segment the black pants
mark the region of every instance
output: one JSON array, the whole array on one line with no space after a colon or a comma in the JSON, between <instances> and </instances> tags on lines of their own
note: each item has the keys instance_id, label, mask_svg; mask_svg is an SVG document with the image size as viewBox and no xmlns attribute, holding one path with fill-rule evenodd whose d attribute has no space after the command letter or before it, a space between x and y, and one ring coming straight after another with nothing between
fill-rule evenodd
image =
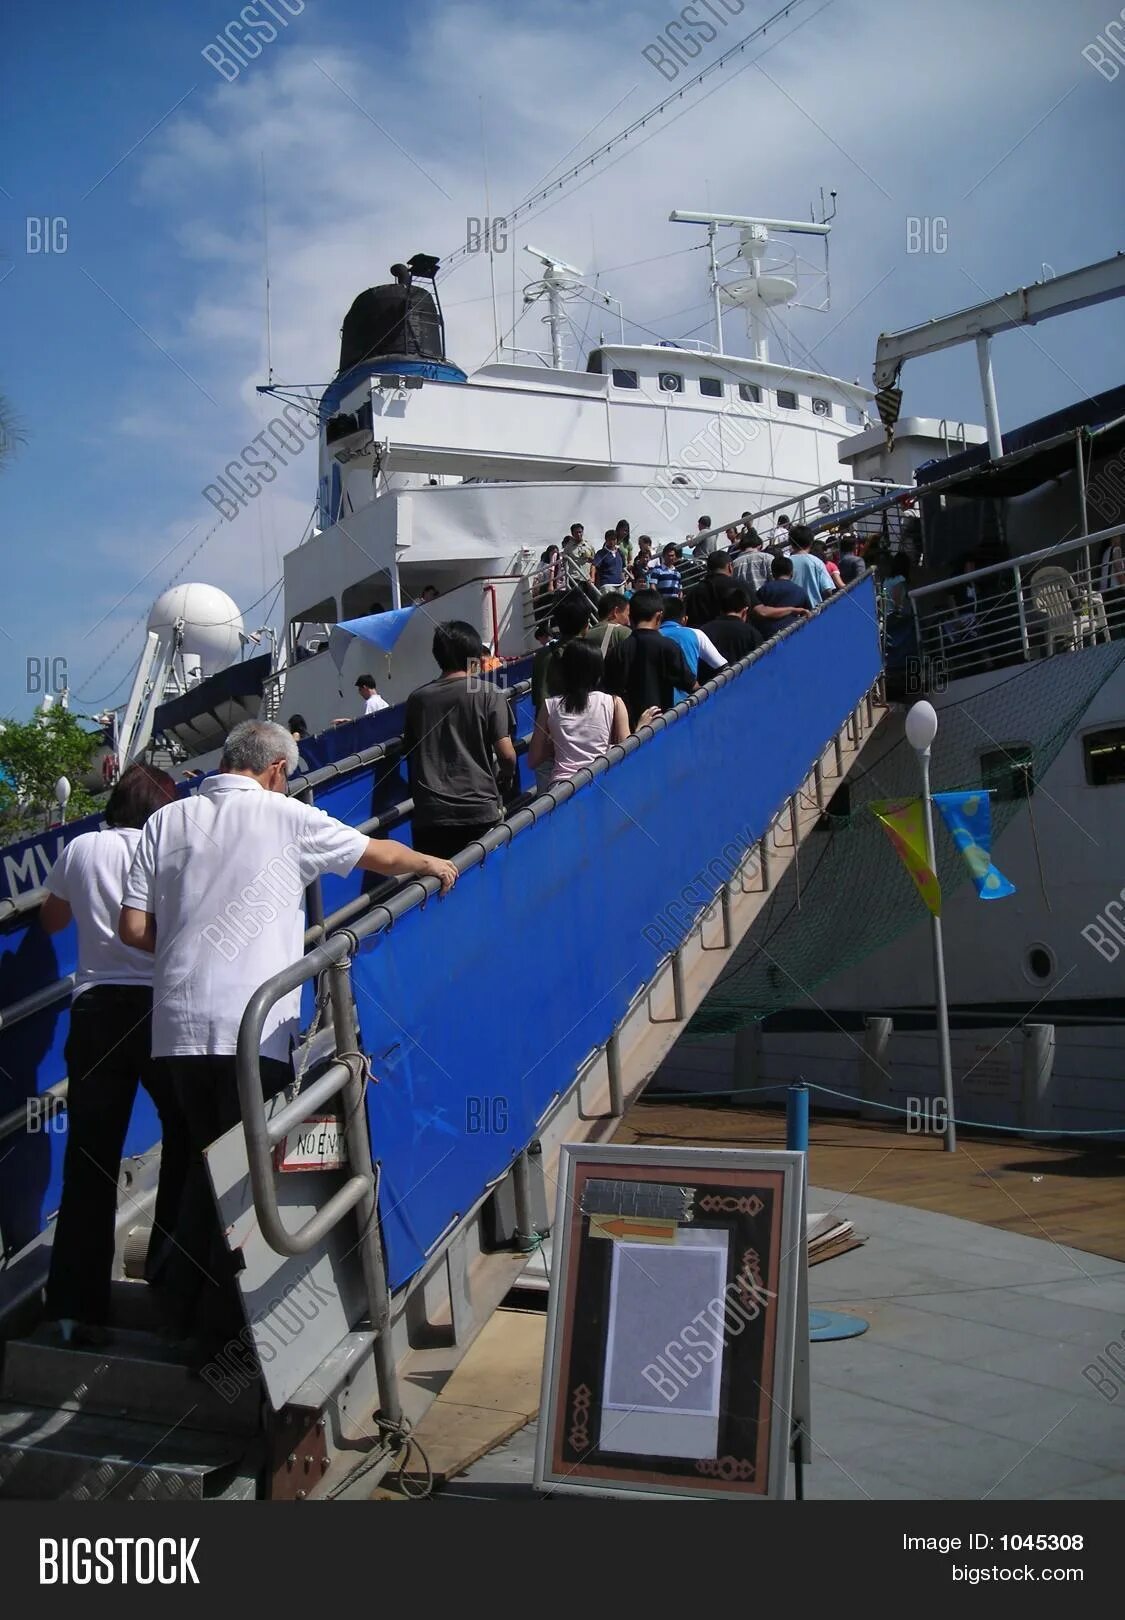
<instances>
[{"instance_id":1,"label":"black pants","mask_svg":"<svg viewBox=\"0 0 1125 1620\"><path fill-rule=\"evenodd\" d=\"M108 1322L120 1162L138 1085L142 1083L154 1101L161 1123L161 1164L147 1274L150 1281L159 1281L170 1235L176 1223L187 1166L187 1132L169 1081L151 1057L152 990L147 986L95 985L78 996L72 1005L65 1054L68 1073L68 1130L62 1199L55 1226L47 1294L47 1315L102 1326Z\"/></svg>"},{"instance_id":2,"label":"black pants","mask_svg":"<svg viewBox=\"0 0 1125 1620\"><path fill-rule=\"evenodd\" d=\"M437 824L414 826L412 830L412 844L415 851L444 859L451 859L469 845L495 828L498 822L494 820L487 823L478 825L463 825Z\"/></svg>"},{"instance_id":3,"label":"black pants","mask_svg":"<svg viewBox=\"0 0 1125 1620\"><path fill-rule=\"evenodd\" d=\"M204 1150L241 1120L234 1055L169 1057L159 1060L186 1122L189 1153L180 1211L166 1273L166 1288L172 1323L180 1332L210 1342L220 1342L239 1333L243 1325L231 1256L223 1237L203 1156ZM292 1066L284 1060L261 1058L264 1095L269 1099L293 1079Z\"/></svg>"}]
</instances>

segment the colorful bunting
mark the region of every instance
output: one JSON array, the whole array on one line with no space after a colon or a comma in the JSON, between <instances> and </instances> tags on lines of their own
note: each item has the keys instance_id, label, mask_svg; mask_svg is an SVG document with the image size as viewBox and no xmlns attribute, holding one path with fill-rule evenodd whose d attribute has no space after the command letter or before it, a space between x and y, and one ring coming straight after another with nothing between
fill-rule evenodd
<instances>
[{"instance_id":1,"label":"colorful bunting","mask_svg":"<svg viewBox=\"0 0 1125 1620\"><path fill-rule=\"evenodd\" d=\"M989 794L984 791L934 793L933 798L954 841L967 863L979 896L984 901L1007 896L1015 892L1015 886L997 870L991 859L991 820Z\"/></svg>"},{"instance_id":2,"label":"colorful bunting","mask_svg":"<svg viewBox=\"0 0 1125 1620\"><path fill-rule=\"evenodd\" d=\"M870 802L870 808L882 824L928 908L935 917L941 915L941 893L938 879L928 862L922 799L917 798Z\"/></svg>"}]
</instances>

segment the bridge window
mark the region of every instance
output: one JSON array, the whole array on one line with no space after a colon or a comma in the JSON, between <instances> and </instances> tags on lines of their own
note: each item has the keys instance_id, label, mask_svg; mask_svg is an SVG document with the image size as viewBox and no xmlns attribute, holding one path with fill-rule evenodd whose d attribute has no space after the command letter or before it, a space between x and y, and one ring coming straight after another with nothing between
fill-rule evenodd
<instances>
[{"instance_id":1,"label":"bridge window","mask_svg":"<svg viewBox=\"0 0 1125 1620\"><path fill-rule=\"evenodd\" d=\"M812 409L814 414L821 417L830 418L832 415L832 409L831 402L823 398L813 397L812 402Z\"/></svg>"},{"instance_id":2,"label":"bridge window","mask_svg":"<svg viewBox=\"0 0 1125 1620\"><path fill-rule=\"evenodd\" d=\"M1089 785L1096 786L1117 785L1125 783L1125 725L1087 733L1082 738L1086 780Z\"/></svg>"},{"instance_id":3,"label":"bridge window","mask_svg":"<svg viewBox=\"0 0 1125 1620\"><path fill-rule=\"evenodd\" d=\"M662 372L659 376L659 386L661 391L672 393L681 393L683 389L683 378L680 374L669 372Z\"/></svg>"},{"instance_id":4,"label":"bridge window","mask_svg":"<svg viewBox=\"0 0 1125 1620\"><path fill-rule=\"evenodd\" d=\"M778 390L776 397L778 407L782 409L795 410L798 408L798 399L796 393L786 390Z\"/></svg>"},{"instance_id":5,"label":"bridge window","mask_svg":"<svg viewBox=\"0 0 1125 1620\"><path fill-rule=\"evenodd\" d=\"M619 388L636 390L639 386L637 371L615 368L612 372L612 381L614 386Z\"/></svg>"},{"instance_id":6,"label":"bridge window","mask_svg":"<svg viewBox=\"0 0 1125 1620\"><path fill-rule=\"evenodd\" d=\"M709 397L723 397L723 385L720 379L709 377L700 377L699 382L699 388L700 394Z\"/></svg>"},{"instance_id":7,"label":"bridge window","mask_svg":"<svg viewBox=\"0 0 1125 1620\"><path fill-rule=\"evenodd\" d=\"M744 402L758 404L761 400L761 391L758 385L750 383L739 383L738 388L739 398Z\"/></svg>"},{"instance_id":8,"label":"bridge window","mask_svg":"<svg viewBox=\"0 0 1125 1620\"><path fill-rule=\"evenodd\" d=\"M1030 745L1022 742L1012 742L984 752L980 756L981 779L984 788L992 790L993 802L1008 802L1030 798L1034 790L1034 753Z\"/></svg>"},{"instance_id":9,"label":"bridge window","mask_svg":"<svg viewBox=\"0 0 1125 1620\"><path fill-rule=\"evenodd\" d=\"M845 418L847 422L853 425L862 426L865 420L863 411L853 405L845 405Z\"/></svg>"}]
</instances>

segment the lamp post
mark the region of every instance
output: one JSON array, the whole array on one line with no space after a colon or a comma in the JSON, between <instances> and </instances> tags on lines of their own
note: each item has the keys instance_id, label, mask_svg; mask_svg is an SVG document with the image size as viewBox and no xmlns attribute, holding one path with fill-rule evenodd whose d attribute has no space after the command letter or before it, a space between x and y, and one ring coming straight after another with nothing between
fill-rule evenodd
<instances>
[{"instance_id":1,"label":"lamp post","mask_svg":"<svg viewBox=\"0 0 1125 1620\"><path fill-rule=\"evenodd\" d=\"M61 776L57 781L54 789L55 797L61 813L61 822L65 826L67 806L71 795L71 784L65 776Z\"/></svg>"},{"instance_id":2,"label":"lamp post","mask_svg":"<svg viewBox=\"0 0 1125 1620\"><path fill-rule=\"evenodd\" d=\"M946 1113L944 1136L944 1151L956 1152L956 1139L948 1010L942 932L940 916L931 915L934 987L935 991L935 1016L939 1047L939 1061ZM934 707L923 699L913 705L907 715L905 725L907 740L918 755L922 775L924 818L927 860L936 875L936 866L930 770L931 746L938 730L938 717Z\"/></svg>"}]
</instances>

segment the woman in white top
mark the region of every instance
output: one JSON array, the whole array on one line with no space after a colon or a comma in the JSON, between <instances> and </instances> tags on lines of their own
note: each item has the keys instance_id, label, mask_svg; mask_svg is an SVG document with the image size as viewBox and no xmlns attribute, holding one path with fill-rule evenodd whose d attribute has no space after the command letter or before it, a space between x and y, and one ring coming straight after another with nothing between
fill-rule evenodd
<instances>
[{"instance_id":1,"label":"woman in white top","mask_svg":"<svg viewBox=\"0 0 1125 1620\"><path fill-rule=\"evenodd\" d=\"M49 874L40 919L47 933L57 933L75 921L78 937L78 963L66 1046L68 1130L62 1198L55 1226L47 1293L47 1315L58 1322L65 1342L100 1344L109 1341L108 1324L120 1161L139 1083L150 1093L161 1121L161 1167L146 1277L156 1283L177 1214L187 1161L186 1128L169 1082L151 1056L152 956L120 942L118 926L125 881L147 818L177 796L173 779L164 772L137 763L122 775L107 803L104 829L80 835L68 843Z\"/></svg>"},{"instance_id":2,"label":"woman in white top","mask_svg":"<svg viewBox=\"0 0 1125 1620\"><path fill-rule=\"evenodd\" d=\"M579 638L565 644L559 657L558 676L562 689L561 695L548 697L538 711L535 728L528 749L528 764L533 770L551 764L548 787L567 779L605 753L612 744L621 743L629 736L629 719L623 700L597 689L603 673L603 657L595 646Z\"/></svg>"}]
</instances>

